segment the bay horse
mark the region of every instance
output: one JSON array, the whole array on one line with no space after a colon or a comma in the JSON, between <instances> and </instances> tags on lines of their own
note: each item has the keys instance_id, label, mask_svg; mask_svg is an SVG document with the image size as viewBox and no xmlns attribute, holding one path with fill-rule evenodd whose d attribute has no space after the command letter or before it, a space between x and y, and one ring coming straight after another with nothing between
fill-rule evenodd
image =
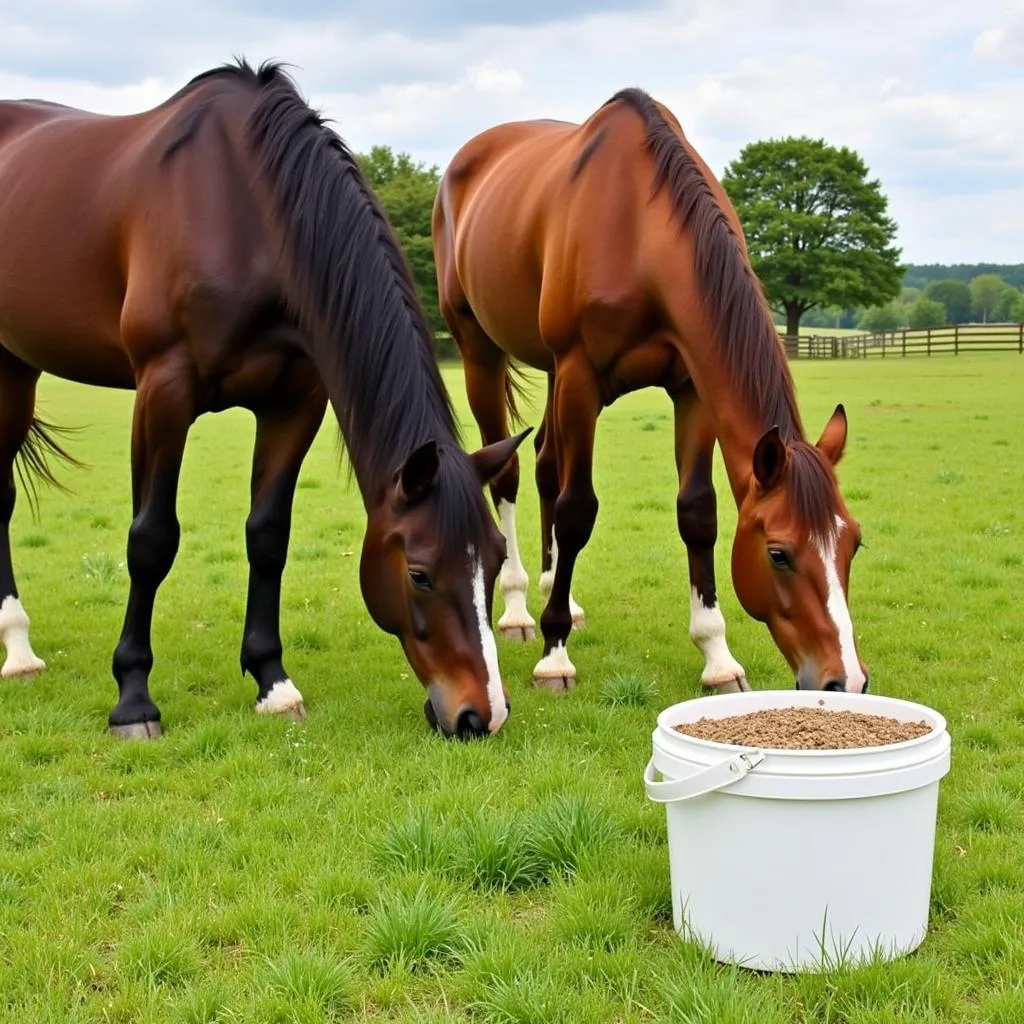
<instances>
[{"instance_id":1,"label":"bay horse","mask_svg":"<svg viewBox=\"0 0 1024 1024\"><path fill-rule=\"evenodd\" d=\"M493 591L506 548L482 489L504 467L527 432L469 454L462 449L453 408L436 363L432 337L402 252L351 151L302 98L281 64L240 61L202 73L153 110L129 116L99 115L40 101L0 102L0 638L6 649L3 677L30 676L46 666L33 650L12 566L9 527L16 499L14 469L52 479L51 457L69 457L56 432L34 415L36 388L41 372L90 385L135 390L131 458L133 517L126 542L130 592L111 667L120 693L108 724L117 737L160 735L160 712L149 694L152 618L157 590L171 569L181 537L175 500L189 425L201 414L242 406L256 417L250 511L244 528L249 574L240 663L257 684L256 711L305 716L304 700L284 668L279 626L281 591L297 477L330 403L335 413L367 515L360 565L360 588L371 618L396 638L426 691L425 716L444 735L466 737L496 733L509 714L490 623Z\"/></svg>"},{"instance_id":2,"label":"bay horse","mask_svg":"<svg viewBox=\"0 0 1024 1024\"><path fill-rule=\"evenodd\" d=\"M507 123L485 130L460 147L442 178L433 209L432 230L441 308L462 356L468 401L485 443L499 443L515 415L520 363L547 373L547 406L534 442L542 530L543 656L534 668L534 683L558 690L574 686L577 672L566 650L572 627L584 618L570 591L575 562L591 536L599 505L591 479L595 430L600 411L625 393L648 387L664 388L674 405L678 529L687 551L691 595L689 637L705 657L701 680L710 693L750 689L744 672L727 645L713 567L718 517L711 462L717 440L739 515L732 553L732 581L743 609L766 625L801 688L864 691L868 673L860 658L847 601L850 567L862 535L840 492L834 470L845 448L848 419L839 404L815 445L806 439L784 350L748 256L740 222L724 191L667 108L640 89L624 89L580 124L543 120ZM499 578L506 608L497 626L508 638L532 640L535 624L525 604L528 579L519 551L515 522L519 456L489 483L509 550Z\"/></svg>"}]
</instances>

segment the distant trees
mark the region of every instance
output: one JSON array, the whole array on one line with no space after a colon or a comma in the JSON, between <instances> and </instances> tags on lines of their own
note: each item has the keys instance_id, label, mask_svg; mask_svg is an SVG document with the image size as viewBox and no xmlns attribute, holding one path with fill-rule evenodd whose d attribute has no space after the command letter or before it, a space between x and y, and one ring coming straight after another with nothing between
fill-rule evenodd
<instances>
[{"instance_id":1,"label":"distant trees","mask_svg":"<svg viewBox=\"0 0 1024 1024\"><path fill-rule=\"evenodd\" d=\"M928 282L924 292L925 297L941 303L945 311L946 322L953 324L967 323L971 320L972 312L972 295L968 284L962 281L951 279Z\"/></svg>"},{"instance_id":2,"label":"distant trees","mask_svg":"<svg viewBox=\"0 0 1024 1024\"><path fill-rule=\"evenodd\" d=\"M969 285L973 311L984 323L992 318L1006 284L1000 277L994 274L982 274L972 279Z\"/></svg>"},{"instance_id":3,"label":"distant trees","mask_svg":"<svg viewBox=\"0 0 1024 1024\"><path fill-rule=\"evenodd\" d=\"M908 326L912 329L920 329L940 327L946 324L947 320L946 308L942 303L934 299L922 297L911 307L908 319Z\"/></svg>"},{"instance_id":4,"label":"distant trees","mask_svg":"<svg viewBox=\"0 0 1024 1024\"><path fill-rule=\"evenodd\" d=\"M726 169L721 181L737 211L744 230L752 263L770 303L785 313L787 334L797 335L801 319L807 311L821 306L849 307L881 304L899 294L903 272L894 243L896 224L887 215L887 201L877 180L868 180L866 165L855 151L805 137L751 142Z\"/></svg>"}]
</instances>

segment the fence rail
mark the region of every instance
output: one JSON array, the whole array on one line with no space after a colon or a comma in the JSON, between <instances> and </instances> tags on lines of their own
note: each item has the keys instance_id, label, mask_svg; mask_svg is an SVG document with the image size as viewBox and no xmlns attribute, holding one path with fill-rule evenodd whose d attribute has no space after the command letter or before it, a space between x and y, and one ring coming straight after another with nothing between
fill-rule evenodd
<instances>
[{"instance_id":1,"label":"fence rail","mask_svg":"<svg viewBox=\"0 0 1024 1024\"><path fill-rule=\"evenodd\" d=\"M783 339L790 359L801 358L897 358L920 355L953 355L988 352L1014 352L1024 355L1024 323L1001 323L997 324L967 324L916 330L906 329L846 336L814 335Z\"/></svg>"}]
</instances>

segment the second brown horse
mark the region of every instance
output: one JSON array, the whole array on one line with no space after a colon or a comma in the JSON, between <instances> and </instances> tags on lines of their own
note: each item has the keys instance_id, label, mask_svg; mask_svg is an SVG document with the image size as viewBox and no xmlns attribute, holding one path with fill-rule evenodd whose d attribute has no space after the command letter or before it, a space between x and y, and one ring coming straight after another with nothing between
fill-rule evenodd
<instances>
[{"instance_id":1,"label":"second brown horse","mask_svg":"<svg viewBox=\"0 0 1024 1024\"><path fill-rule=\"evenodd\" d=\"M714 573L717 516L711 457L717 439L739 514L731 569L737 597L748 614L766 624L801 688L864 691L869 676L858 652L847 600L850 567L862 534L841 496L833 469L844 451L848 422L839 405L815 445L805 435L786 358L758 280L750 266L740 222L720 184L687 140L673 113L639 89L619 92L581 125L546 120L504 124L477 135L459 151L443 177L434 208L433 229L441 308L462 354L469 402L486 444L508 437L508 412L515 412L511 359L547 372L548 398L544 421L535 438L542 526L543 656L534 669L534 683L560 689L574 686L576 671L566 651L571 630L584 616L569 592L576 558L591 536L599 505L591 480L595 429L600 410L624 394L647 386L665 389L674 404L678 529L687 549L691 589L690 638L704 654L703 684L717 693L748 688L744 671L727 646ZM519 475L517 458L490 484L508 547L500 579L506 607L498 626L505 637L531 639L534 625L526 604L527 576L519 554L514 517Z\"/></svg>"}]
</instances>

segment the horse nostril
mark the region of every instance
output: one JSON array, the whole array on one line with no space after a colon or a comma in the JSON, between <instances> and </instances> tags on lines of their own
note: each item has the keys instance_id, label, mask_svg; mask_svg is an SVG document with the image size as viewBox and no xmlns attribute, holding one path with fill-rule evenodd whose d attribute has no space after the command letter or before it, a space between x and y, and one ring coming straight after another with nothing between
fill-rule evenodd
<instances>
[{"instance_id":1,"label":"horse nostril","mask_svg":"<svg viewBox=\"0 0 1024 1024\"><path fill-rule=\"evenodd\" d=\"M841 692L845 692L846 689L844 681L840 680L830 680L824 685L823 689L826 691Z\"/></svg>"},{"instance_id":2,"label":"horse nostril","mask_svg":"<svg viewBox=\"0 0 1024 1024\"><path fill-rule=\"evenodd\" d=\"M474 709L463 709L456 718L456 734L462 740L488 735L488 729L481 716Z\"/></svg>"}]
</instances>

